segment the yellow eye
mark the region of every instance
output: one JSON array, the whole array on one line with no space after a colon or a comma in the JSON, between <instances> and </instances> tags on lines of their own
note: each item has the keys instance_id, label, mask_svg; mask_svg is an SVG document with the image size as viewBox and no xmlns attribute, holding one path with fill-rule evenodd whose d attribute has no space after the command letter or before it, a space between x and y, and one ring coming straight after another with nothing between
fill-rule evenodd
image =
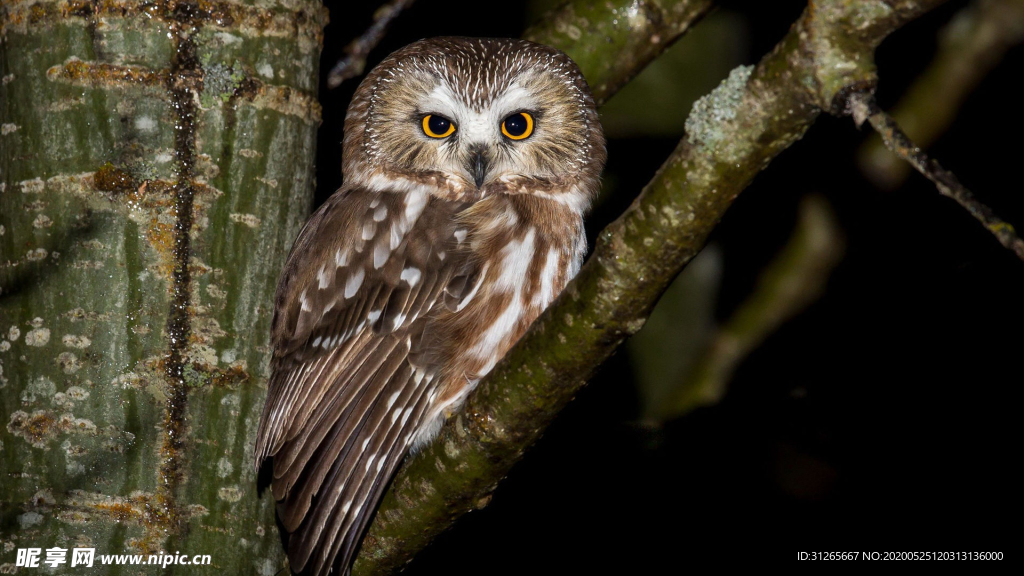
<instances>
[{"instance_id":1,"label":"yellow eye","mask_svg":"<svg viewBox=\"0 0 1024 576\"><path fill-rule=\"evenodd\" d=\"M447 119L436 115L426 115L422 121L422 129L427 136L434 138L445 138L454 133L456 129L454 123Z\"/></svg>"},{"instance_id":2,"label":"yellow eye","mask_svg":"<svg viewBox=\"0 0 1024 576\"><path fill-rule=\"evenodd\" d=\"M534 122L532 117L529 113L521 112L508 117L502 122L501 129L503 134L507 137L514 140L521 140L530 136L533 132Z\"/></svg>"}]
</instances>

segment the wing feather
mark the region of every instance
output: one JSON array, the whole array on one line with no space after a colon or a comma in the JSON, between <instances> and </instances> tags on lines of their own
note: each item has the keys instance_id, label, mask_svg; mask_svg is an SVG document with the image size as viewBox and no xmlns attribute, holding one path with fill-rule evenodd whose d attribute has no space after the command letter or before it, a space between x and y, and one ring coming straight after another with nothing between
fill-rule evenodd
<instances>
[{"instance_id":1,"label":"wing feather","mask_svg":"<svg viewBox=\"0 0 1024 576\"><path fill-rule=\"evenodd\" d=\"M323 418L317 425L316 438L306 440L302 445L304 457L299 466L293 466L291 470L299 480L284 502L285 513L281 519L289 531L297 531L300 522L306 519L313 496L319 493L324 479L334 462L342 458L342 451L351 451L356 432L364 425L372 408L391 382L391 378L400 363L401 359L397 362L392 360L378 368L368 384L359 388L359 393L349 402L335 402L329 409L330 417ZM327 504L322 498L318 503L317 511L329 505L330 491Z\"/></svg>"},{"instance_id":2,"label":"wing feather","mask_svg":"<svg viewBox=\"0 0 1024 576\"><path fill-rule=\"evenodd\" d=\"M382 411L381 417L401 413L401 417L383 423L388 429L388 435L372 447L376 459L370 462L364 454L355 465L355 474L345 486L345 495L339 500L347 504L342 506L343 513L334 515L327 540L333 542L324 558L337 557L341 566L349 566L358 545L360 537L372 516L375 504L382 494L383 489L404 455L409 443L422 418L427 404L426 400L433 379L419 382L417 386L408 386L417 394L400 399L400 412ZM327 521L330 517L324 515L323 520ZM416 417L410 417L414 410ZM331 564L325 563L325 568Z\"/></svg>"},{"instance_id":3,"label":"wing feather","mask_svg":"<svg viewBox=\"0 0 1024 576\"><path fill-rule=\"evenodd\" d=\"M274 354L266 404L257 434L256 458L258 468L266 458L273 461L271 492L278 503L279 518L288 534L288 552L293 571L322 575L339 565L345 573L386 483L404 456L424 416L433 388L438 385L420 341L447 308L445 299L459 298L464 286L452 286L452 278L476 278L472 262L453 240L455 216L465 206L443 200L410 198L408 193L379 193L356 189L339 192L312 216L295 243L278 288L273 333Z\"/></svg>"},{"instance_id":4,"label":"wing feather","mask_svg":"<svg viewBox=\"0 0 1024 576\"><path fill-rule=\"evenodd\" d=\"M353 403L359 403L364 396L374 397L372 388L374 377L382 368L395 348L396 342L392 341L376 342L377 346L372 350L372 362L364 362L359 364L356 371L350 375L344 373L339 377L320 380L328 383L340 381L346 382L344 386L321 387L331 392L328 398L323 398L309 410L315 415L302 429L301 433L290 443L281 460L280 466L275 459L274 482L275 496L287 493L294 485L296 480L309 463L311 458L339 416ZM311 487L314 491L320 486L318 482ZM361 415L350 416L345 419L361 418ZM285 523L289 529L294 529L293 525Z\"/></svg>"},{"instance_id":5,"label":"wing feather","mask_svg":"<svg viewBox=\"0 0 1024 576\"><path fill-rule=\"evenodd\" d=\"M376 399L372 410L353 432L342 457L335 459L330 465L327 483L332 489L319 500L317 509L311 512L310 521L296 534L300 539L299 556L315 554L317 566L331 567L331 552L334 536L331 524L333 519L344 517L352 507L351 487L358 484L365 475L375 471L364 466L368 457L378 449L380 441L385 437L388 430L380 427L379 406L387 404L387 398L397 392L402 396L413 395L416 391L407 386L409 373L405 370L401 377L397 378L386 388L386 392Z\"/></svg>"}]
</instances>

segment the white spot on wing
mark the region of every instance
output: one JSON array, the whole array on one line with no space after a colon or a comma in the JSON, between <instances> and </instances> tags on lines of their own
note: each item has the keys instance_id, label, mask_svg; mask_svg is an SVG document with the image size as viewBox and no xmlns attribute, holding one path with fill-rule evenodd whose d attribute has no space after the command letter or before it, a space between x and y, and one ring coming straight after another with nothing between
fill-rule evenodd
<instances>
[{"instance_id":1,"label":"white spot on wing","mask_svg":"<svg viewBox=\"0 0 1024 576\"><path fill-rule=\"evenodd\" d=\"M354 296L361 285L364 278L365 273L363 269L359 268L352 273L348 278L346 282L344 296L346 299Z\"/></svg>"},{"instance_id":2,"label":"white spot on wing","mask_svg":"<svg viewBox=\"0 0 1024 576\"><path fill-rule=\"evenodd\" d=\"M333 275L333 271L329 274L326 267L322 267L318 274L319 284L319 289L323 290L329 286Z\"/></svg>"},{"instance_id":3,"label":"white spot on wing","mask_svg":"<svg viewBox=\"0 0 1024 576\"><path fill-rule=\"evenodd\" d=\"M406 314L399 314L394 318L393 325L394 329L396 329L403 325L407 317Z\"/></svg>"},{"instance_id":4,"label":"white spot on wing","mask_svg":"<svg viewBox=\"0 0 1024 576\"><path fill-rule=\"evenodd\" d=\"M400 244L404 236L405 231L401 228L401 223L395 222L392 226L390 230L390 249L393 250L397 248Z\"/></svg>"},{"instance_id":5,"label":"white spot on wing","mask_svg":"<svg viewBox=\"0 0 1024 576\"><path fill-rule=\"evenodd\" d=\"M373 220L377 222L381 222L386 218L387 214L387 210L385 206L378 206L374 212L373 216Z\"/></svg>"},{"instance_id":6,"label":"white spot on wing","mask_svg":"<svg viewBox=\"0 0 1024 576\"><path fill-rule=\"evenodd\" d=\"M409 227L420 215L425 207L429 197L429 194L421 188L406 195L405 200L405 207L404 216Z\"/></svg>"},{"instance_id":7,"label":"white spot on wing","mask_svg":"<svg viewBox=\"0 0 1024 576\"><path fill-rule=\"evenodd\" d=\"M374 237L376 230L376 222L368 221L363 225L361 238L365 241L370 240Z\"/></svg>"},{"instance_id":8,"label":"white spot on wing","mask_svg":"<svg viewBox=\"0 0 1024 576\"><path fill-rule=\"evenodd\" d=\"M340 249L336 250L335 261L338 267L342 267L348 265L349 260L350 256L350 250L347 246L343 251Z\"/></svg>"},{"instance_id":9,"label":"white spot on wing","mask_svg":"<svg viewBox=\"0 0 1024 576\"><path fill-rule=\"evenodd\" d=\"M465 229L459 229L454 232L454 236L458 243L462 243L465 239L468 231Z\"/></svg>"},{"instance_id":10,"label":"white spot on wing","mask_svg":"<svg viewBox=\"0 0 1024 576\"><path fill-rule=\"evenodd\" d=\"M401 274L400 279L408 283L412 288L417 284L421 277L421 271L417 268L413 267L409 267L404 269Z\"/></svg>"},{"instance_id":11,"label":"white spot on wing","mask_svg":"<svg viewBox=\"0 0 1024 576\"><path fill-rule=\"evenodd\" d=\"M375 269L381 268L387 261L390 251L387 245L381 242L374 247L373 264Z\"/></svg>"}]
</instances>

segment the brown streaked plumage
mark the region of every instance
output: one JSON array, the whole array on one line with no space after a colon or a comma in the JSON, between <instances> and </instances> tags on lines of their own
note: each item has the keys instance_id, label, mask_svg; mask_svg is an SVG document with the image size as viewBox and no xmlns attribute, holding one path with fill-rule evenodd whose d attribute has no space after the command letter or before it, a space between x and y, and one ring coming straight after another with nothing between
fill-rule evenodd
<instances>
[{"instance_id":1,"label":"brown streaked plumage","mask_svg":"<svg viewBox=\"0 0 1024 576\"><path fill-rule=\"evenodd\" d=\"M291 567L295 573L326 574L334 567L345 574L390 476L409 450L430 440L439 427L576 273L586 248L582 217L596 193L605 157L604 142L591 94L575 64L558 50L521 40L437 38L419 41L391 55L368 75L356 92L347 114L343 157L344 185L313 215L297 238L279 283L273 329L272 373L255 449L257 467L272 461L271 489L284 530ZM424 127L430 116L456 126L447 137L431 137ZM507 121L516 134L502 131Z\"/></svg>"}]
</instances>

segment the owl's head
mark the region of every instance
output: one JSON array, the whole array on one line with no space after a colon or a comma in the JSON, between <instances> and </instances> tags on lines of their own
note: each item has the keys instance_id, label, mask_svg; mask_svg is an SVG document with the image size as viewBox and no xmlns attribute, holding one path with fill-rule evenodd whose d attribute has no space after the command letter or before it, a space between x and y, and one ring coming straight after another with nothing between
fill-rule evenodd
<instances>
[{"instance_id":1,"label":"owl's head","mask_svg":"<svg viewBox=\"0 0 1024 576\"><path fill-rule=\"evenodd\" d=\"M434 193L454 198L477 198L497 193L522 193L546 195L582 210L591 202L606 155L602 131L589 88L574 61L556 49L523 40L440 37L419 41L395 52L374 69L359 86L346 117L343 166L346 183L381 189L397 189L428 185Z\"/></svg>"}]
</instances>

